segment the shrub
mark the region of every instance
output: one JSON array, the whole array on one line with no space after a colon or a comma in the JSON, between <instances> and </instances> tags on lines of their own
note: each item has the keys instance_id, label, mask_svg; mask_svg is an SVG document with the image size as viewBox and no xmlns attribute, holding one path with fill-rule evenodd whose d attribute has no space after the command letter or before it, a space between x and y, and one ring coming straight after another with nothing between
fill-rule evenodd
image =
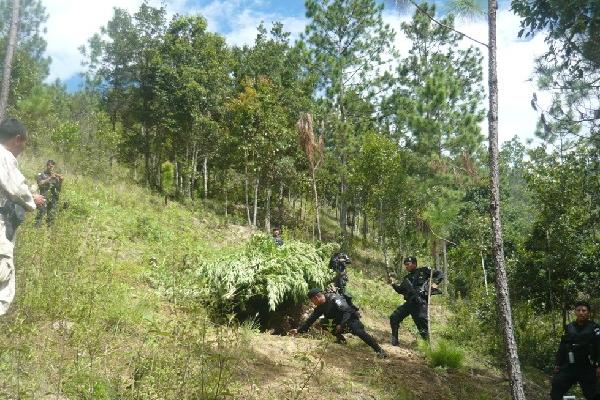
<instances>
[{"instance_id":1,"label":"shrub","mask_svg":"<svg viewBox=\"0 0 600 400\"><path fill-rule=\"evenodd\" d=\"M426 344L421 346L429 362L432 367L441 367L451 369L457 369L463 366L464 354L460 349L450 342L446 341L440 341L434 346L430 346Z\"/></svg>"},{"instance_id":2,"label":"shrub","mask_svg":"<svg viewBox=\"0 0 600 400\"><path fill-rule=\"evenodd\" d=\"M330 255L334 250L334 245L325 245L318 247L289 239L283 247L276 246L270 237L263 235L255 235L241 252L234 253L212 262L203 262L194 273L200 283L207 288L210 298L214 299L218 314L224 315L231 311L242 319L258 316L263 328L269 326L268 320L275 316L273 312L294 314L305 301L308 289L312 287L323 287L331 280L332 276L327 264Z\"/></svg>"}]
</instances>

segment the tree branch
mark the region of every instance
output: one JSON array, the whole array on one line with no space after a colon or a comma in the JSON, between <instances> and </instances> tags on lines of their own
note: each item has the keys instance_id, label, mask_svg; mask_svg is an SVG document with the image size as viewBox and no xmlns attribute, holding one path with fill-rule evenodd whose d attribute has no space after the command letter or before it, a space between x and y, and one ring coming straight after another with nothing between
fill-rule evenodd
<instances>
[{"instance_id":1,"label":"tree branch","mask_svg":"<svg viewBox=\"0 0 600 400\"><path fill-rule=\"evenodd\" d=\"M460 31L459 31L452 27L439 21L431 15L424 9L413 0L408 0L417 10L429 18L433 22L441 27L452 31L470 40L487 48L489 48L488 44L484 43ZM400 0L396 0L397 4Z\"/></svg>"}]
</instances>

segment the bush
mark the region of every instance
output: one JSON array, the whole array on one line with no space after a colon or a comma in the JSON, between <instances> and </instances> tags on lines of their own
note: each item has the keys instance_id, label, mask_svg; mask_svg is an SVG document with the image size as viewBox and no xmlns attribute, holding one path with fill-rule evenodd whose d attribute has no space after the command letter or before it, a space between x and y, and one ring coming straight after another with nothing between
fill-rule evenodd
<instances>
[{"instance_id":1,"label":"bush","mask_svg":"<svg viewBox=\"0 0 600 400\"><path fill-rule=\"evenodd\" d=\"M439 341L436 345L432 347L425 343L421 346L429 362L432 367L441 367L451 369L457 369L462 367L464 359L464 354L459 348L450 342L446 341Z\"/></svg>"},{"instance_id":2,"label":"bush","mask_svg":"<svg viewBox=\"0 0 600 400\"><path fill-rule=\"evenodd\" d=\"M235 253L213 262L203 263L194 273L209 290L210 297L215 299L219 313L231 311L243 317L250 317L258 316L264 328L266 314L296 307L305 302L307 290L312 287L323 287L333 278L327 265L329 257L334 250L334 245L325 245L318 247L289 239L284 246L278 247L268 235L255 235L241 252Z\"/></svg>"}]
</instances>

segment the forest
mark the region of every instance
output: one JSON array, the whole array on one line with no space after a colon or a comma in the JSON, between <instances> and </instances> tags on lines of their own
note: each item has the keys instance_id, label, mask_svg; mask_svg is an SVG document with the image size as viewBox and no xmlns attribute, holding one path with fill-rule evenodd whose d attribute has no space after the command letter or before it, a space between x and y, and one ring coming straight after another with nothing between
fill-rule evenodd
<instances>
[{"instance_id":1,"label":"forest","mask_svg":"<svg viewBox=\"0 0 600 400\"><path fill-rule=\"evenodd\" d=\"M380 294L388 276L403 276L402 258L415 255L422 264L444 271L443 294L433 302L441 319L434 323L432 341L483 356L505 373L510 385L502 395L525 400L521 367L525 372L525 393L531 397L530 370L549 378L562 331L577 300L589 301L595 310L600 308L600 11L597 0L562 2L515 0L499 3L521 18L521 40L544 34L547 51L538 59L530 77L551 100L544 105L533 92L530 105L539 115L534 141L515 137L498 144L498 121L512 116L498 113L495 30L496 1L460 0L449 5L433 2L357 0L305 0L306 30L296 38L281 22L261 23L251 45L230 45L224 35L211 31L203 15L170 15L166 7L143 2L134 12L118 7L97 33L80 44L85 68L78 90L69 90L63 81L48 82L50 64L44 27L48 16L43 0L0 0L1 120L9 116L21 120L29 130L28 148L23 161L28 178L51 157L66 175L67 206L54 227L36 231L30 222L25 225L18 249L16 315L0 322L10 337L22 337L0 356L0 370L13 370L10 383L0 384L2 398L95 399L192 398L244 398L220 380L225 360L212 358L214 346L235 346L230 343L208 343L205 336L229 337L233 329L245 329L256 312L256 330L280 333L298 321L308 288L328 283L327 261L332 252L342 250L356 260L350 282L361 282L354 296L376 315L381 309L386 320L395 296ZM124 297L110 301L127 303L128 289L109 294L111 284L147 287L169 305L176 335L169 338L169 322L155 342L165 346L163 364L152 364L159 353L147 357L143 345L129 356L140 364L128 372L138 377L137 394L94 370L109 332L102 320L115 321L121 318L92 303L61 314L50 306L69 308L66 290L75 264L88 263L76 274L82 285L70 290ZM91 359L85 373L65 368L55 391L68 397L41 397L41 383L32 377L57 360L36 361L25 367L36 342L26 342L43 321L76 321L75 333L60 342L61 361L80 344ZM491 34L480 43L459 30L457 21L467 17L487 21ZM263 237L281 227L287 247L280 251ZM383 13L404 11L409 17L397 27L386 24ZM200 354L208 354L206 363L182 372L177 369ZM311 376L286 398L298 399L305 397ZM394 46L398 33L411 40L407 52ZM143 326L144 310L128 324ZM97 330L102 332L92 347L86 340ZM211 383L199 389L194 373ZM408 392L396 399L425 398ZM126 335L142 337L135 327ZM35 250L43 244L51 256ZM240 378L229 369L231 382Z\"/></svg>"}]
</instances>

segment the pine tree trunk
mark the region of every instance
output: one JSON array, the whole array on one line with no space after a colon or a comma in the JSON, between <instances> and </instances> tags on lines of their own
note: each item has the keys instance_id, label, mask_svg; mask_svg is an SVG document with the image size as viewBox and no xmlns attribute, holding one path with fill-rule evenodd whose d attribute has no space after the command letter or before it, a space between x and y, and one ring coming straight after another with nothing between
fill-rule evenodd
<instances>
[{"instance_id":1,"label":"pine tree trunk","mask_svg":"<svg viewBox=\"0 0 600 400\"><path fill-rule=\"evenodd\" d=\"M20 4L20 0L12 0L12 9L11 22L3 68L2 84L0 91L0 122L2 122L5 118L8 105L8 99L10 90L10 86L12 69L12 62L17 43L17 38L19 18Z\"/></svg>"},{"instance_id":2,"label":"pine tree trunk","mask_svg":"<svg viewBox=\"0 0 600 400\"><path fill-rule=\"evenodd\" d=\"M204 199L206 200L208 197L208 157L206 156L205 155L203 164L204 184Z\"/></svg>"},{"instance_id":3,"label":"pine tree trunk","mask_svg":"<svg viewBox=\"0 0 600 400\"><path fill-rule=\"evenodd\" d=\"M345 234L347 230L347 203L345 199L346 187L346 181L344 173L342 173L340 189L339 208L339 224L342 232ZM343 169L345 164L343 161Z\"/></svg>"},{"instance_id":4,"label":"pine tree trunk","mask_svg":"<svg viewBox=\"0 0 600 400\"><path fill-rule=\"evenodd\" d=\"M280 225L283 220L284 220L284 216L285 198L284 185L282 181L280 184L278 203L277 219Z\"/></svg>"},{"instance_id":5,"label":"pine tree trunk","mask_svg":"<svg viewBox=\"0 0 600 400\"><path fill-rule=\"evenodd\" d=\"M507 275L504 263L504 256L502 232L500 214L500 202L498 152L498 87L497 64L497 48L496 44L497 30L496 22L497 0L488 0L489 48L489 111L488 115L489 131L489 148L491 191L491 197L490 212L492 228L492 251L496 274L495 283L496 287L498 312L503 333L512 398L514 400L525 400L522 376L513 326Z\"/></svg>"},{"instance_id":6,"label":"pine tree trunk","mask_svg":"<svg viewBox=\"0 0 600 400\"><path fill-rule=\"evenodd\" d=\"M320 210L317 190L316 181L315 171L313 168L312 173L312 180L313 192L315 203L316 216L317 234L318 240L321 241L322 239L321 233L320 216Z\"/></svg>"},{"instance_id":7,"label":"pine tree trunk","mask_svg":"<svg viewBox=\"0 0 600 400\"><path fill-rule=\"evenodd\" d=\"M362 227L362 232L363 240L367 241L368 227L368 220L366 212L363 212Z\"/></svg>"},{"instance_id":8,"label":"pine tree trunk","mask_svg":"<svg viewBox=\"0 0 600 400\"><path fill-rule=\"evenodd\" d=\"M225 222L227 225L228 219L228 192L226 187L224 188L225 212Z\"/></svg>"},{"instance_id":9,"label":"pine tree trunk","mask_svg":"<svg viewBox=\"0 0 600 400\"><path fill-rule=\"evenodd\" d=\"M268 187L267 191L265 213L265 230L268 234L271 230L271 201L272 191L270 187Z\"/></svg>"},{"instance_id":10,"label":"pine tree trunk","mask_svg":"<svg viewBox=\"0 0 600 400\"><path fill-rule=\"evenodd\" d=\"M245 162L244 168L245 166L245 171L244 180L245 188L244 186L245 192L245 202L246 212L247 216L248 226L251 226L252 224L250 212L249 199L249 182L248 171L248 167L247 156Z\"/></svg>"},{"instance_id":11,"label":"pine tree trunk","mask_svg":"<svg viewBox=\"0 0 600 400\"><path fill-rule=\"evenodd\" d=\"M443 294L446 295L448 294L449 278L447 251L447 243L444 239L443 242L443 267L444 277Z\"/></svg>"},{"instance_id":12,"label":"pine tree trunk","mask_svg":"<svg viewBox=\"0 0 600 400\"><path fill-rule=\"evenodd\" d=\"M255 180L254 192L254 196L253 215L252 227L257 227L257 215L258 203L259 183L259 179L257 176Z\"/></svg>"},{"instance_id":13,"label":"pine tree trunk","mask_svg":"<svg viewBox=\"0 0 600 400\"><path fill-rule=\"evenodd\" d=\"M480 253L480 254L484 280L484 284L486 295L489 295L488 284L486 267L485 266L485 261L483 256L483 252Z\"/></svg>"}]
</instances>

